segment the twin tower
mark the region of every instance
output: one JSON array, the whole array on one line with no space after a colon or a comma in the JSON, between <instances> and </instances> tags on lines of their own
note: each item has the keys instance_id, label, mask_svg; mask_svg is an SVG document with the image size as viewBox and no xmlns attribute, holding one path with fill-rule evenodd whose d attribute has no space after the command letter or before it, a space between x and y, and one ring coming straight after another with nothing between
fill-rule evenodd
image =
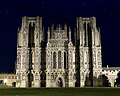
<instances>
[{"instance_id":1,"label":"twin tower","mask_svg":"<svg viewBox=\"0 0 120 96\"><path fill-rule=\"evenodd\" d=\"M75 43L74 45L73 42L71 38L71 28L66 25L62 26L57 24L56 28L53 24L50 28L49 26L47 33L47 36L44 36L44 30L42 26L42 17L28 17L24 16L22 19L22 24L20 28L18 30L17 49L16 76L17 76L16 87L83 87L87 85L93 86L97 86L98 82L93 78L99 78L99 77L102 73L102 63L101 50L100 29L96 27L96 18L94 17L86 18L78 17L76 20L76 31L74 32L75 38L74 37ZM45 45L44 37L47 38L47 42Z\"/></svg>"}]
</instances>

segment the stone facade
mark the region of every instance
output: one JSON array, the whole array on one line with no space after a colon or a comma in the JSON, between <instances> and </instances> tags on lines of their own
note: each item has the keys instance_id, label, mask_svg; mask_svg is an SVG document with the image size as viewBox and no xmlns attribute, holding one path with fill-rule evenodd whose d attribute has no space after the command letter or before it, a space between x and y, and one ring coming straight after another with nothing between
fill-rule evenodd
<instances>
[{"instance_id":1,"label":"stone facade","mask_svg":"<svg viewBox=\"0 0 120 96\"><path fill-rule=\"evenodd\" d=\"M110 67L106 66L108 67L103 67L102 70L102 74L103 74L108 77L108 79L111 85L111 87L115 87L115 83L116 81L117 75L120 71L120 67Z\"/></svg>"},{"instance_id":2,"label":"stone facade","mask_svg":"<svg viewBox=\"0 0 120 96\"><path fill-rule=\"evenodd\" d=\"M3 81L3 85L0 84L2 86L6 86L15 87L16 85L16 74L6 74L2 73L1 75L0 73L0 81Z\"/></svg>"},{"instance_id":3,"label":"stone facade","mask_svg":"<svg viewBox=\"0 0 120 96\"><path fill-rule=\"evenodd\" d=\"M40 17L23 17L22 20L22 25L20 29L19 27L18 34L17 53L17 61L16 70L17 80L16 87L40 87L40 83L41 81L40 77L41 69L40 71L41 67L41 51L42 49L41 44L43 40L42 22L42 18Z\"/></svg>"},{"instance_id":4,"label":"stone facade","mask_svg":"<svg viewBox=\"0 0 120 96\"><path fill-rule=\"evenodd\" d=\"M96 18L94 17L86 18L78 17L76 20L76 27L74 32L72 32L70 27L69 27L65 24L64 26L60 25L60 24L56 26L52 25L52 26L48 28L47 35L47 36L44 36L44 30L42 24L42 17L28 17L24 16L22 19L22 24L20 28L18 28L17 52L16 73L16 87L83 87L87 85L90 86L97 86L100 84L98 83L99 79L98 78L104 74L107 76L111 84L111 86L114 86L115 79L117 78L117 74L120 70L120 68L112 67L102 68L102 61L101 46L100 29L96 24ZM47 41L45 44L44 37L46 38L47 37ZM73 38L72 33L74 33L74 41Z\"/></svg>"},{"instance_id":5,"label":"stone facade","mask_svg":"<svg viewBox=\"0 0 120 96\"><path fill-rule=\"evenodd\" d=\"M75 47L74 47L72 42L71 39L71 29L67 30L67 26L65 25L63 30L60 25L55 29L52 27L51 29L54 29L52 30L48 29L48 39L46 49L46 87L74 87L75 85L75 81L76 81L74 77L75 77ZM67 34L68 32L68 36Z\"/></svg>"},{"instance_id":6,"label":"stone facade","mask_svg":"<svg viewBox=\"0 0 120 96\"><path fill-rule=\"evenodd\" d=\"M78 59L77 60L78 64L80 68L80 85L82 88L85 84L86 78L90 77L89 78L90 82L94 82L95 81L91 79L94 78L98 78L98 76L102 74L102 65L101 48L100 31L98 27L97 29L96 22L96 18L94 17L88 18L84 18L78 17L80 18L77 18L77 45L76 43L77 47L76 45L77 50L76 51L78 55L76 55L80 58Z\"/></svg>"}]
</instances>

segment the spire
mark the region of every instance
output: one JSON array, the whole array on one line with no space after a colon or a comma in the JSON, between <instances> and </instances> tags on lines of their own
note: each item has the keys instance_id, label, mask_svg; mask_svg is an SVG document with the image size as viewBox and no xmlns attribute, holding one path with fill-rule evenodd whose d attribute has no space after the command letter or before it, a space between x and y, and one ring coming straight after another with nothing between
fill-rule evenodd
<instances>
[{"instance_id":1,"label":"spire","mask_svg":"<svg viewBox=\"0 0 120 96\"><path fill-rule=\"evenodd\" d=\"M96 18L95 17L91 17L92 27L95 28L96 28Z\"/></svg>"},{"instance_id":2,"label":"spire","mask_svg":"<svg viewBox=\"0 0 120 96\"><path fill-rule=\"evenodd\" d=\"M23 17L22 18L22 28L25 28L26 24L26 21L27 17L25 16Z\"/></svg>"},{"instance_id":3,"label":"spire","mask_svg":"<svg viewBox=\"0 0 120 96\"><path fill-rule=\"evenodd\" d=\"M79 25L79 20L80 19L76 18L76 22L77 30Z\"/></svg>"},{"instance_id":4,"label":"spire","mask_svg":"<svg viewBox=\"0 0 120 96\"><path fill-rule=\"evenodd\" d=\"M37 16L36 20L35 29L38 30L39 26L40 22L39 24L40 20L39 22L39 17Z\"/></svg>"},{"instance_id":5,"label":"spire","mask_svg":"<svg viewBox=\"0 0 120 96\"><path fill-rule=\"evenodd\" d=\"M67 25L65 23L64 27L65 33L65 37L67 37Z\"/></svg>"},{"instance_id":6,"label":"spire","mask_svg":"<svg viewBox=\"0 0 120 96\"><path fill-rule=\"evenodd\" d=\"M44 27L43 27L41 36L41 40L44 41Z\"/></svg>"},{"instance_id":7,"label":"spire","mask_svg":"<svg viewBox=\"0 0 120 96\"><path fill-rule=\"evenodd\" d=\"M74 29L74 34L75 44L76 46L76 39L77 41L76 36L76 29Z\"/></svg>"},{"instance_id":8,"label":"spire","mask_svg":"<svg viewBox=\"0 0 120 96\"><path fill-rule=\"evenodd\" d=\"M65 23L64 28L64 30L67 31L67 25Z\"/></svg>"},{"instance_id":9,"label":"spire","mask_svg":"<svg viewBox=\"0 0 120 96\"><path fill-rule=\"evenodd\" d=\"M76 39L78 39L79 35L78 33L79 29L78 25L79 27L79 18L76 18Z\"/></svg>"},{"instance_id":10,"label":"spire","mask_svg":"<svg viewBox=\"0 0 120 96\"><path fill-rule=\"evenodd\" d=\"M76 20L77 26L76 35L77 33L76 38L79 39L80 39L80 37L81 33L79 32L82 32L84 27L83 26L83 18L82 17L78 17Z\"/></svg>"},{"instance_id":11,"label":"spire","mask_svg":"<svg viewBox=\"0 0 120 96\"><path fill-rule=\"evenodd\" d=\"M17 46L20 46L21 44L21 33L19 27L18 27L17 40Z\"/></svg>"},{"instance_id":12,"label":"spire","mask_svg":"<svg viewBox=\"0 0 120 96\"><path fill-rule=\"evenodd\" d=\"M51 29L51 38L55 37L54 36L54 24L52 24Z\"/></svg>"},{"instance_id":13,"label":"spire","mask_svg":"<svg viewBox=\"0 0 120 96\"><path fill-rule=\"evenodd\" d=\"M100 32L100 28L98 28L98 32L99 42L99 46L101 46L101 37Z\"/></svg>"},{"instance_id":14,"label":"spire","mask_svg":"<svg viewBox=\"0 0 120 96\"><path fill-rule=\"evenodd\" d=\"M18 28L18 32L20 32L19 26Z\"/></svg>"},{"instance_id":15,"label":"spire","mask_svg":"<svg viewBox=\"0 0 120 96\"><path fill-rule=\"evenodd\" d=\"M71 42L71 28L69 26L69 42Z\"/></svg>"},{"instance_id":16,"label":"spire","mask_svg":"<svg viewBox=\"0 0 120 96\"><path fill-rule=\"evenodd\" d=\"M36 21L38 24L39 22L39 18L40 20L39 16L37 16Z\"/></svg>"},{"instance_id":17,"label":"spire","mask_svg":"<svg viewBox=\"0 0 120 96\"><path fill-rule=\"evenodd\" d=\"M81 31L83 28L83 22L82 17L79 17L79 27Z\"/></svg>"},{"instance_id":18,"label":"spire","mask_svg":"<svg viewBox=\"0 0 120 96\"><path fill-rule=\"evenodd\" d=\"M50 35L50 28L48 26L48 41L49 43Z\"/></svg>"},{"instance_id":19,"label":"spire","mask_svg":"<svg viewBox=\"0 0 120 96\"><path fill-rule=\"evenodd\" d=\"M60 23L58 26L59 33L61 29Z\"/></svg>"}]
</instances>

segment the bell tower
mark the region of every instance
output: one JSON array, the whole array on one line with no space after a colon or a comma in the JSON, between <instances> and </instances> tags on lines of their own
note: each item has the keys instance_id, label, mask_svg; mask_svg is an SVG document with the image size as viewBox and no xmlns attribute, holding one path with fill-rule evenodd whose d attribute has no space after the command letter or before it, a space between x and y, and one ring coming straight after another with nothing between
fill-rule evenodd
<instances>
[{"instance_id":1,"label":"bell tower","mask_svg":"<svg viewBox=\"0 0 120 96\"><path fill-rule=\"evenodd\" d=\"M40 72L41 64L41 43L43 40L42 22L42 18L40 17L28 17L24 16L22 19L22 25L20 29L18 31L17 54L17 61L16 68L17 82L16 86L19 87L40 87L40 76L41 70Z\"/></svg>"},{"instance_id":2,"label":"bell tower","mask_svg":"<svg viewBox=\"0 0 120 96\"><path fill-rule=\"evenodd\" d=\"M73 45L71 38L71 29L69 26L69 31L66 24L65 24L63 28L60 24L55 28L52 24L52 27L50 28L48 28L48 37L46 49L46 87L75 87L75 80L76 82L75 77L75 47Z\"/></svg>"},{"instance_id":3,"label":"bell tower","mask_svg":"<svg viewBox=\"0 0 120 96\"><path fill-rule=\"evenodd\" d=\"M100 32L99 28L96 27L96 19L95 17L85 18L80 17L78 18L77 19L77 34L76 41L77 39L76 46L77 44L76 48L79 53L76 55L79 56L79 58L77 57L76 63L77 62L79 66L79 70L78 68L77 73L79 72L80 73L79 76L78 81L80 81L80 87L83 87L87 85L92 86L97 86L97 82L93 81L96 80L97 80L98 76L101 75L102 67L101 69L102 65L101 50Z\"/></svg>"}]
</instances>

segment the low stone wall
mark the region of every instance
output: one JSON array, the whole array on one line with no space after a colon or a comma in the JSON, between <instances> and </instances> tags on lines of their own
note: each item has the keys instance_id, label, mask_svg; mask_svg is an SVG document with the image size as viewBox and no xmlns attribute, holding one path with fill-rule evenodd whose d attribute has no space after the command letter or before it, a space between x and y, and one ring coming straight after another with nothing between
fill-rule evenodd
<instances>
[{"instance_id":1,"label":"low stone wall","mask_svg":"<svg viewBox=\"0 0 120 96\"><path fill-rule=\"evenodd\" d=\"M111 82L111 87L114 87L114 84L116 80L118 72L120 72L120 67L103 67L102 71L102 75L103 74L108 77L110 84Z\"/></svg>"},{"instance_id":2,"label":"low stone wall","mask_svg":"<svg viewBox=\"0 0 120 96\"><path fill-rule=\"evenodd\" d=\"M0 74L0 80L3 80L4 85L12 87L15 87L16 83L16 74Z\"/></svg>"}]
</instances>

